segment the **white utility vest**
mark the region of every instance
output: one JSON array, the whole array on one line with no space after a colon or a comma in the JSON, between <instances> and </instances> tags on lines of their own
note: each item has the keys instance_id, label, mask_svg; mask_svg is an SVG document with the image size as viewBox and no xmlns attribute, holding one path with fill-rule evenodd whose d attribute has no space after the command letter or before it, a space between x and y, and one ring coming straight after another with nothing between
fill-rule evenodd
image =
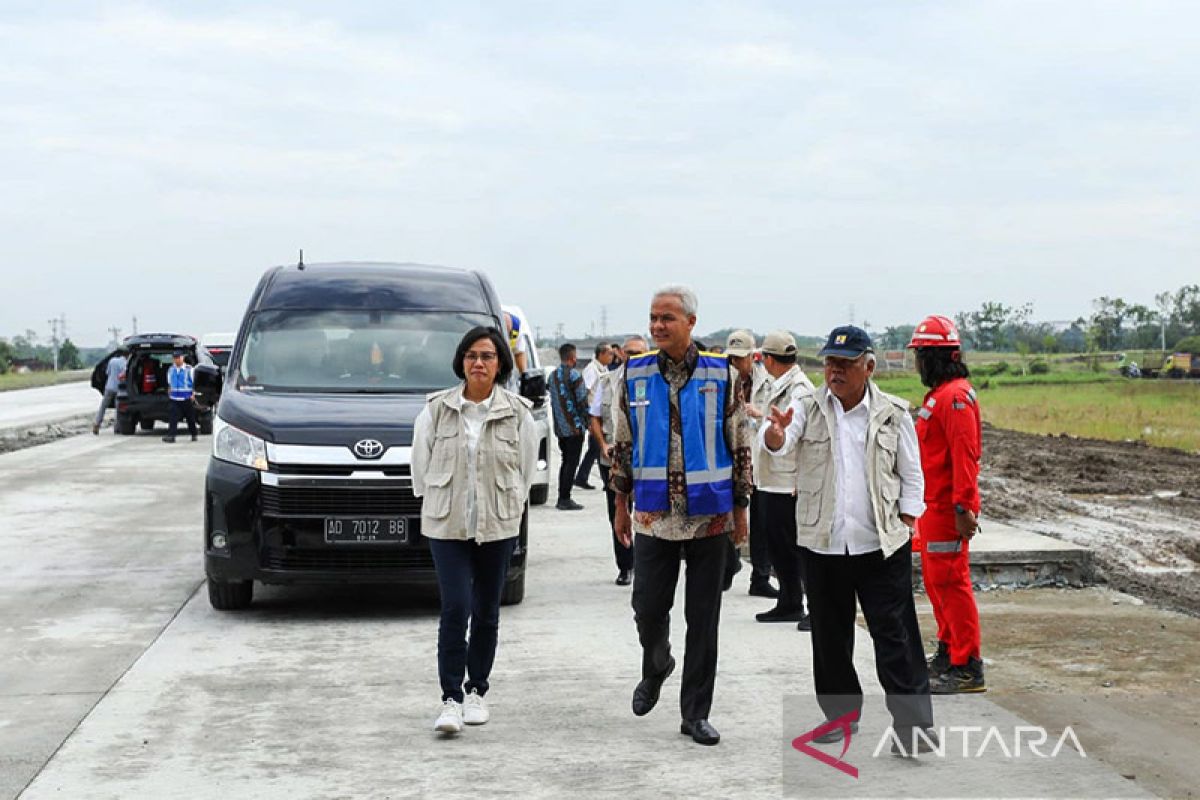
<instances>
[{"instance_id":1,"label":"white utility vest","mask_svg":"<svg viewBox=\"0 0 1200 800\"><path fill-rule=\"evenodd\" d=\"M798 393L811 393L815 391L812 383L798 366L793 365L790 370L772 381L764 382L754 399L754 403L764 416L759 425L769 425L771 409L786 411ZM796 483L797 449L793 448L786 456L775 456L761 444L757 438L754 450L754 467L755 487L783 493L785 486L794 494Z\"/></svg>"},{"instance_id":2,"label":"white utility vest","mask_svg":"<svg viewBox=\"0 0 1200 800\"><path fill-rule=\"evenodd\" d=\"M834 455L835 412L825 401L826 392L816 391L801 398L806 416L805 430L794 451L796 455L797 519L797 544L812 549L827 550L831 542L836 500L836 463ZM900 518L899 502L901 491L901 480L896 467L901 416L909 414L909 405L906 400L884 393L869 382L867 396L870 410L866 446L868 495L872 503L875 528L880 540L884 558L888 557L910 540L910 531ZM830 395L829 402L839 402Z\"/></svg>"},{"instance_id":3,"label":"white utility vest","mask_svg":"<svg viewBox=\"0 0 1200 800\"><path fill-rule=\"evenodd\" d=\"M497 386L478 441L476 479L477 528L475 539L479 544L518 536L526 491L522 485L521 462L521 426L533 422L528 410L532 403L512 392ZM468 531L467 506L468 456L465 426L461 416L462 386L458 386L428 395L427 399L432 421L433 446L426 474L421 516L423 536L434 539L466 540Z\"/></svg>"},{"instance_id":4,"label":"white utility vest","mask_svg":"<svg viewBox=\"0 0 1200 800\"><path fill-rule=\"evenodd\" d=\"M605 441L611 446L614 442L615 428L616 399L619 395L624 382L625 370L623 364L620 368L600 374L597 390L603 392L601 404L601 426ZM602 452L599 457L600 463L609 468L612 462Z\"/></svg>"}]
</instances>

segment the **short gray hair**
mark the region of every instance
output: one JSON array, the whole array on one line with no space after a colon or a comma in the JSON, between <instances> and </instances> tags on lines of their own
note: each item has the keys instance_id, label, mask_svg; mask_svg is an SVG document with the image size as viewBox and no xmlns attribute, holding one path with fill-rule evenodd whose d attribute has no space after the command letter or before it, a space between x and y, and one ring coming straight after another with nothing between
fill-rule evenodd
<instances>
[{"instance_id":1,"label":"short gray hair","mask_svg":"<svg viewBox=\"0 0 1200 800\"><path fill-rule=\"evenodd\" d=\"M865 364L873 368L877 361L876 354L869 351L865 353L866 359Z\"/></svg>"},{"instance_id":2,"label":"short gray hair","mask_svg":"<svg viewBox=\"0 0 1200 800\"><path fill-rule=\"evenodd\" d=\"M652 302L662 296L675 296L679 298L685 315L690 316L696 316L698 308L698 301L695 293L690 287L680 284L669 284L661 287L655 292L652 298Z\"/></svg>"},{"instance_id":3,"label":"short gray hair","mask_svg":"<svg viewBox=\"0 0 1200 800\"><path fill-rule=\"evenodd\" d=\"M648 340L644 337L640 335L633 335L626 338L622 346L623 348L628 345L632 342L639 342L644 345L648 345Z\"/></svg>"}]
</instances>

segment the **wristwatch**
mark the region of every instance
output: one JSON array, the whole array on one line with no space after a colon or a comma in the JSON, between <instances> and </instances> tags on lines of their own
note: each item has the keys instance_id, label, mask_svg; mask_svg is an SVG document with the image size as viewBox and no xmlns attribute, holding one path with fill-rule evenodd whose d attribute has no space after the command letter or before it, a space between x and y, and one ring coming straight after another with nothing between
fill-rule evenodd
<instances>
[{"instance_id":1,"label":"wristwatch","mask_svg":"<svg viewBox=\"0 0 1200 800\"><path fill-rule=\"evenodd\" d=\"M954 509L956 513L961 515L967 513L969 510L960 504L955 504Z\"/></svg>"},{"instance_id":2,"label":"wristwatch","mask_svg":"<svg viewBox=\"0 0 1200 800\"><path fill-rule=\"evenodd\" d=\"M738 496L734 498L734 504L736 507L743 508L748 507L750 503L750 498L747 496Z\"/></svg>"}]
</instances>

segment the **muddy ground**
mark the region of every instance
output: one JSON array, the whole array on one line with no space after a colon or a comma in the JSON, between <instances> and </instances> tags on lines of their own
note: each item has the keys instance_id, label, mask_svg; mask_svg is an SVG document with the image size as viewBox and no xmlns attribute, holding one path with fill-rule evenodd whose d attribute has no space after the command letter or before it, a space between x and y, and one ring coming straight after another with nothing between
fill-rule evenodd
<instances>
[{"instance_id":1,"label":"muddy ground","mask_svg":"<svg viewBox=\"0 0 1200 800\"><path fill-rule=\"evenodd\" d=\"M984 515L1086 547L1093 552L1099 577L1112 587L1163 607L1200 615L1200 456L1133 442L1110 442L1062 436L1043 436L985 427L982 481Z\"/></svg>"}]
</instances>

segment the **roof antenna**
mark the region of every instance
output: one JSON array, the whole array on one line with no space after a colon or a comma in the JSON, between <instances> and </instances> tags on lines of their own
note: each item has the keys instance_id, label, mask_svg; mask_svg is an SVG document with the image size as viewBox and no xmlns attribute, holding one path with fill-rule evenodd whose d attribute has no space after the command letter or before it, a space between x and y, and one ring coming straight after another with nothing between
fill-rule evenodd
<instances>
[{"instance_id":1,"label":"roof antenna","mask_svg":"<svg viewBox=\"0 0 1200 800\"><path fill-rule=\"evenodd\" d=\"M297 265L298 270L304 270L305 268L303 257L303 249L300 249L299 254L299 261Z\"/></svg>"}]
</instances>

